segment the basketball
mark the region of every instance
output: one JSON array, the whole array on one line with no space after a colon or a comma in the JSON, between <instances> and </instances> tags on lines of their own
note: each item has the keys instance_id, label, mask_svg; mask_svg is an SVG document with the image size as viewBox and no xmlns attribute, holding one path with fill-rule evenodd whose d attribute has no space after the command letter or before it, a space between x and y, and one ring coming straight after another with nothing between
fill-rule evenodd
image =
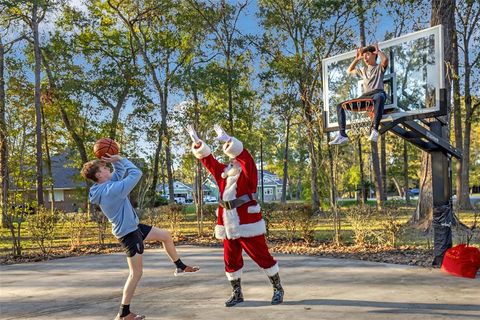
<instances>
[{"instance_id":1,"label":"basketball","mask_svg":"<svg viewBox=\"0 0 480 320\"><path fill-rule=\"evenodd\" d=\"M119 147L117 143L113 139L107 138L101 138L95 142L93 150L96 157L100 159L103 156L107 153L111 155L113 155L118 154L119 150Z\"/></svg>"}]
</instances>

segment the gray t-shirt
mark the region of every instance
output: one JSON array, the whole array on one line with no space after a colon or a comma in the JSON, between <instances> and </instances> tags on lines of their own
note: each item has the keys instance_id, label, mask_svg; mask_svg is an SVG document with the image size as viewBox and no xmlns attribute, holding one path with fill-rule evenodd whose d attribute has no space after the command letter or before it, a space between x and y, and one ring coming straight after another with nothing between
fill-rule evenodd
<instances>
[{"instance_id":1,"label":"gray t-shirt","mask_svg":"<svg viewBox=\"0 0 480 320\"><path fill-rule=\"evenodd\" d=\"M374 66L368 65L361 68L356 68L357 75L363 80L363 84L364 94L375 90L380 90L378 89L384 90L383 77L384 77L385 69L380 65L382 64L378 64Z\"/></svg>"}]
</instances>

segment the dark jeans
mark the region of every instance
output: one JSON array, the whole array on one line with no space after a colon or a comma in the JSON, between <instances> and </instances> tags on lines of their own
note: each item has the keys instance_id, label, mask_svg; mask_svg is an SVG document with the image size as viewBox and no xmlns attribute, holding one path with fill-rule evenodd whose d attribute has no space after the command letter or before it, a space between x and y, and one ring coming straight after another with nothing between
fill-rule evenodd
<instances>
[{"instance_id":1,"label":"dark jeans","mask_svg":"<svg viewBox=\"0 0 480 320\"><path fill-rule=\"evenodd\" d=\"M378 131L379 125L383 115L384 107L386 99L386 94L382 89L377 91L373 91L362 95L356 99L366 98L370 98L374 100L374 118L372 122L372 127ZM337 117L341 135L347 136L345 131L346 129L346 115L345 111L342 107L342 103L337 104Z\"/></svg>"}]
</instances>

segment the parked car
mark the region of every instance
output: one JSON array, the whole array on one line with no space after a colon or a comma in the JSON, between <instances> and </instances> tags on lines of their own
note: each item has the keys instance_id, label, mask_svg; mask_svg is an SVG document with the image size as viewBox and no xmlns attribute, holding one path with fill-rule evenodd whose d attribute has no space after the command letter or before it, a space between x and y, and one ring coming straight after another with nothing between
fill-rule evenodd
<instances>
[{"instance_id":1,"label":"parked car","mask_svg":"<svg viewBox=\"0 0 480 320\"><path fill-rule=\"evenodd\" d=\"M409 189L409 195L414 196L418 196L420 192L421 191L417 188L411 188L413 189Z\"/></svg>"},{"instance_id":2,"label":"parked car","mask_svg":"<svg viewBox=\"0 0 480 320\"><path fill-rule=\"evenodd\" d=\"M213 196L204 196L203 200L205 204L206 203L215 203L217 202L217 198Z\"/></svg>"},{"instance_id":3,"label":"parked car","mask_svg":"<svg viewBox=\"0 0 480 320\"><path fill-rule=\"evenodd\" d=\"M180 204L184 204L186 203L186 199L183 197L175 197L174 199L176 203Z\"/></svg>"}]
</instances>

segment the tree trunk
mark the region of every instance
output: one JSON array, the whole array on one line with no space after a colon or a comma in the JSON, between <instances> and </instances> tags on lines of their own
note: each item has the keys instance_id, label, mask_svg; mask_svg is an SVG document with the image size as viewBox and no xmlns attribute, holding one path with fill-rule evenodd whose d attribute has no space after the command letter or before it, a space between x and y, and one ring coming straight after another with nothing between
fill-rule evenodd
<instances>
[{"instance_id":1,"label":"tree trunk","mask_svg":"<svg viewBox=\"0 0 480 320\"><path fill-rule=\"evenodd\" d=\"M462 121L461 108L459 70L458 43L457 33L453 31L452 52L452 71L453 101L453 107L452 105L454 123L454 127L455 145L456 149L463 153ZM456 161L456 167L455 165L456 174L456 178L455 182L457 198L458 204L462 203L461 202L461 194L463 193L462 186L463 188L462 179L463 163L462 159Z\"/></svg>"},{"instance_id":2,"label":"tree trunk","mask_svg":"<svg viewBox=\"0 0 480 320\"><path fill-rule=\"evenodd\" d=\"M457 189L457 199L459 207L465 209L473 209L469 197L470 179L469 171L470 167L470 158L471 132L473 117L475 110L478 106L472 106L471 83L471 79L472 65L470 61L470 41L478 32L478 23L480 15L478 6L473 8L475 1L468 1L466 5L466 10L469 14L466 18L461 20L464 25L463 26L464 62L464 70L465 74L464 78L465 102L465 128L463 146L463 155L461 167L461 184L460 193ZM477 65L480 58L480 54L477 53L476 59ZM467 27L471 24L471 28ZM472 64L475 68L475 63Z\"/></svg>"},{"instance_id":3,"label":"tree trunk","mask_svg":"<svg viewBox=\"0 0 480 320\"><path fill-rule=\"evenodd\" d=\"M378 155L378 143L376 142L371 141L372 159L372 166L374 175L375 185L376 204L378 210L382 210L383 206L383 199L384 199L382 183L382 176L380 170L380 163Z\"/></svg>"},{"instance_id":4,"label":"tree trunk","mask_svg":"<svg viewBox=\"0 0 480 320\"><path fill-rule=\"evenodd\" d=\"M202 165L200 161L196 161L195 187L194 190L197 198L195 202L196 206L196 211L198 230L198 235L201 236L203 235L203 222L204 218L203 205L203 192ZM200 119L199 100L198 95L197 88L192 81L191 88L194 99L194 126L196 130L199 128Z\"/></svg>"},{"instance_id":5,"label":"tree trunk","mask_svg":"<svg viewBox=\"0 0 480 320\"><path fill-rule=\"evenodd\" d=\"M41 81L41 59L38 26L38 20L37 16L38 10L38 3L34 1L32 9L32 26L34 45L35 69L35 91L34 95L35 107L36 131L36 174L37 188L36 192L37 202L39 206L44 206L43 185L42 141L41 114L41 103L40 99Z\"/></svg>"},{"instance_id":6,"label":"tree trunk","mask_svg":"<svg viewBox=\"0 0 480 320\"><path fill-rule=\"evenodd\" d=\"M405 200L408 205L410 202L409 184L408 165L408 148L407 143L408 143L404 138L403 140L404 145L403 150L403 167L404 187Z\"/></svg>"},{"instance_id":7,"label":"tree trunk","mask_svg":"<svg viewBox=\"0 0 480 320\"><path fill-rule=\"evenodd\" d=\"M232 79L231 73L230 56L230 51L228 50L229 51L225 52L226 56L227 66L227 81L228 81L227 85L228 103L228 118L230 129L230 133L232 136L236 133L234 132L233 111L233 100Z\"/></svg>"},{"instance_id":8,"label":"tree trunk","mask_svg":"<svg viewBox=\"0 0 480 320\"><path fill-rule=\"evenodd\" d=\"M112 113L113 111L112 119L110 125L110 131L109 136L110 138L115 140L116 138L116 132L120 113L127 99L127 97L131 87L130 83L129 83L131 76L130 74L127 74L128 81L119 96L117 102L115 106L112 106Z\"/></svg>"},{"instance_id":9,"label":"tree trunk","mask_svg":"<svg viewBox=\"0 0 480 320\"><path fill-rule=\"evenodd\" d=\"M168 111L167 112L168 91L167 93L168 87L168 82L165 80L163 94L164 94L161 105L162 122L163 132L163 138L165 142L165 161L167 173L167 177L169 193L169 203L175 203L174 196L174 182L172 166L171 150L170 135L168 131L167 119L167 115Z\"/></svg>"},{"instance_id":10,"label":"tree trunk","mask_svg":"<svg viewBox=\"0 0 480 320\"><path fill-rule=\"evenodd\" d=\"M62 103L55 103L55 106L59 108L60 114L63 122L67 130L71 136L74 141L83 163L87 162L88 158L84 142L81 136L77 135L76 128L71 122L67 112ZM49 61L46 56L46 52L42 52L42 62L46 72L49 84L51 97L52 101L55 101L58 87L50 66Z\"/></svg>"},{"instance_id":11,"label":"tree trunk","mask_svg":"<svg viewBox=\"0 0 480 320\"><path fill-rule=\"evenodd\" d=\"M385 134L381 136L381 152L380 150L381 158L381 173L383 190L382 194L383 196L382 201L387 201L388 186L387 183L387 166L386 161L387 163L386 154L386 136Z\"/></svg>"},{"instance_id":12,"label":"tree trunk","mask_svg":"<svg viewBox=\"0 0 480 320\"><path fill-rule=\"evenodd\" d=\"M284 154L283 173L282 190L281 203L286 203L286 195L288 171L288 158L289 144L290 122L291 118L288 114L286 121L285 142Z\"/></svg>"},{"instance_id":13,"label":"tree trunk","mask_svg":"<svg viewBox=\"0 0 480 320\"><path fill-rule=\"evenodd\" d=\"M51 180L50 190L51 196L51 198L47 201L50 201L50 206L51 214L55 213L54 212L55 195L54 194L54 184L55 182L52 170L52 165L51 160L49 143L48 136L48 131L45 119L44 108L45 104L46 103L42 102L41 107L41 113L43 130L44 134L45 148L46 157L47 173Z\"/></svg>"},{"instance_id":14,"label":"tree trunk","mask_svg":"<svg viewBox=\"0 0 480 320\"><path fill-rule=\"evenodd\" d=\"M5 62L5 50L2 39L2 35L0 33L0 184L1 188L0 195L0 207L1 213L0 220L1 218L0 225L3 227L7 227L8 201L9 180L7 162L8 164L7 132L5 108L6 104L5 87L5 72L4 68Z\"/></svg>"},{"instance_id":15,"label":"tree trunk","mask_svg":"<svg viewBox=\"0 0 480 320\"><path fill-rule=\"evenodd\" d=\"M341 216L338 209L337 202L336 177L337 178L336 171L337 173L336 166L337 162L334 162L332 151L332 149L328 144L328 154L330 174L330 207L334 214L333 224L334 226L334 241L336 245L340 245L341 239L341 234L340 236L341 228ZM327 132L327 143L331 142L330 141L330 134L331 133Z\"/></svg>"},{"instance_id":16,"label":"tree trunk","mask_svg":"<svg viewBox=\"0 0 480 320\"><path fill-rule=\"evenodd\" d=\"M392 179L397 190L397 192L399 196L399 197L403 197L404 190L403 189L400 184L394 176Z\"/></svg>"},{"instance_id":17,"label":"tree trunk","mask_svg":"<svg viewBox=\"0 0 480 320\"><path fill-rule=\"evenodd\" d=\"M416 212L414 214L413 220L425 227L430 227L433 216L432 176L431 154L422 151L421 175L420 186L420 193ZM451 66L452 60L452 33L455 32L455 0L432 0L432 7L431 26L442 24L444 28L444 63ZM447 101L451 101L451 85L449 77L445 73L445 86L447 93ZM449 141L449 133L448 131L449 125L443 127L442 137ZM446 122L450 119L449 115L446 115Z\"/></svg>"},{"instance_id":18,"label":"tree trunk","mask_svg":"<svg viewBox=\"0 0 480 320\"><path fill-rule=\"evenodd\" d=\"M360 198L362 204L367 203L367 196L365 179L362 147L362 144L360 138L357 141L357 150L359 162L360 178L361 197ZM363 4L363 0L357 0L357 11L359 23L360 39L360 43L362 47L366 47L365 24L365 20ZM377 155L378 158L378 152Z\"/></svg>"},{"instance_id":19,"label":"tree trunk","mask_svg":"<svg viewBox=\"0 0 480 320\"><path fill-rule=\"evenodd\" d=\"M156 189L158 182L159 165L160 161L160 155L162 147L162 133L159 129L158 136L157 145L155 150L154 161L152 177L152 184L150 188L150 193L153 199L156 193Z\"/></svg>"}]
</instances>

